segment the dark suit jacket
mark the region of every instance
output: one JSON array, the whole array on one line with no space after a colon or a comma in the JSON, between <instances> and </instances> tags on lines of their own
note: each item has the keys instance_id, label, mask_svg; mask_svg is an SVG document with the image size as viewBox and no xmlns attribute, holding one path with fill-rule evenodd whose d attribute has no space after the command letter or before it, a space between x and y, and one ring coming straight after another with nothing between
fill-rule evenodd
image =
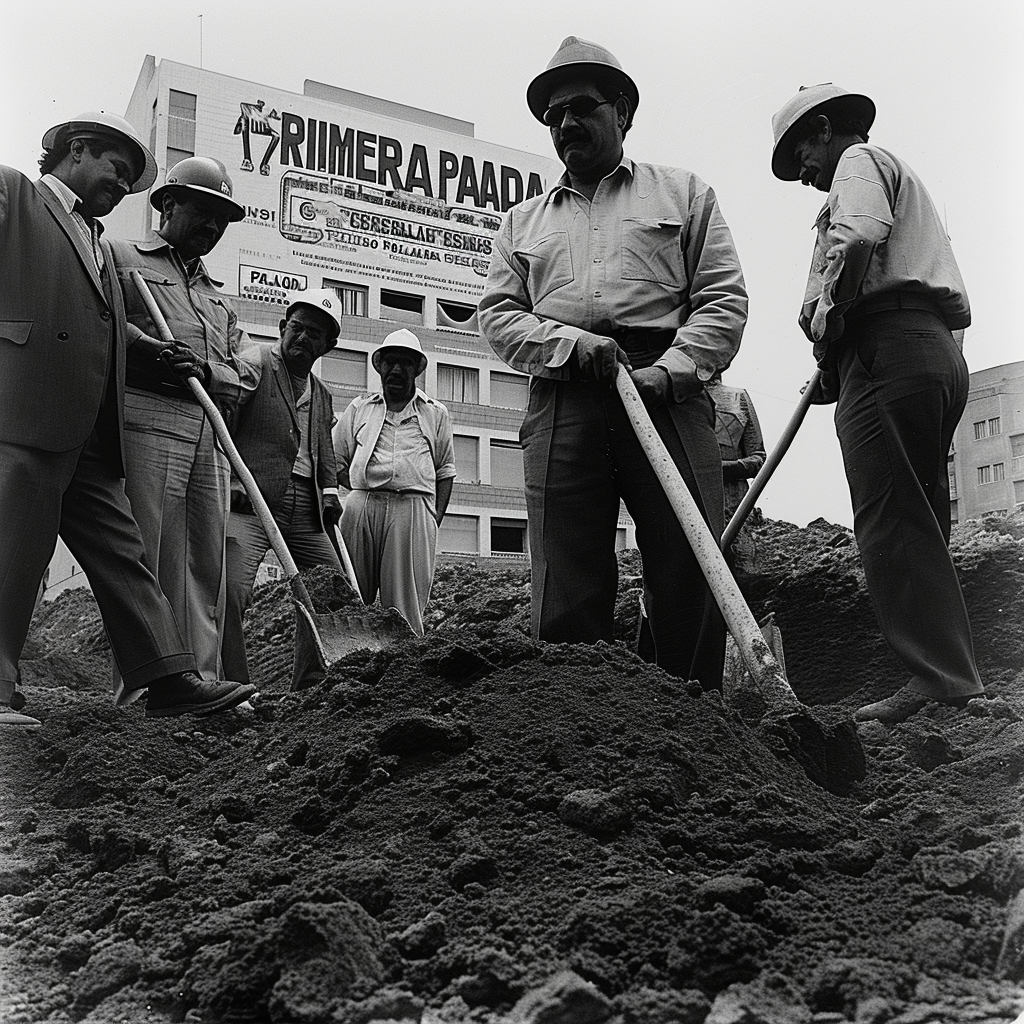
<instances>
[{"instance_id":1,"label":"dark suit jacket","mask_svg":"<svg viewBox=\"0 0 1024 1024\"><path fill-rule=\"evenodd\" d=\"M237 412L231 430L238 451L255 478L263 496L272 510L285 492L299 448L299 416L288 371L279 353L279 343L271 344L255 344L243 352L243 358L259 366L260 383ZM311 427L309 444L318 494L318 515L321 511L323 487L337 487L336 459L331 434L334 416L331 396L320 380L311 373ZM237 507L242 485L237 479L232 479L233 507Z\"/></svg>"},{"instance_id":2,"label":"dark suit jacket","mask_svg":"<svg viewBox=\"0 0 1024 1024\"><path fill-rule=\"evenodd\" d=\"M124 308L116 278L105 288L87 244L55 195L42 181L33 182L13 168L0 165L0 440L54 452L69 451L81 446L94 428L113 368L118 426L121 422L125 365ZM110 262L109 247L102 241L106 261Z\"/></svg>"}]
</instances>

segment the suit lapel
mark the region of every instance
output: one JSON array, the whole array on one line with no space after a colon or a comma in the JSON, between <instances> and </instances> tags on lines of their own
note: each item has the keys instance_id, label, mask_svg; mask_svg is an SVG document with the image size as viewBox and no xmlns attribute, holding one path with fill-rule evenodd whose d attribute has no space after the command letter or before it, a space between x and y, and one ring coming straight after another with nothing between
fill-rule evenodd
<instances>
[{"instance_id":1,"label":"suit lapel","mask_svg":"<svg viewBox=\"0 0 1024 1024\"><path fill-rule=\"evenodd\" d=\"M37 180L33 184L47 208L69 240L95 287L106 304L106 298L96 263L95 257L72 218L49 187Z\"/></svg>"},{"instance_id":2,"label":"suit lapel","mask_svg":"<svg viewBox=\"0 0 1024 1024\"><path fill-rule=\"evenodd\" d=\"M296 403L289 374L283 360L280 356L273 356L272 361L274 368L274 374L277 385L286 401L286 405L296 429L300 428Z\"/></svg>"}]
</instances>

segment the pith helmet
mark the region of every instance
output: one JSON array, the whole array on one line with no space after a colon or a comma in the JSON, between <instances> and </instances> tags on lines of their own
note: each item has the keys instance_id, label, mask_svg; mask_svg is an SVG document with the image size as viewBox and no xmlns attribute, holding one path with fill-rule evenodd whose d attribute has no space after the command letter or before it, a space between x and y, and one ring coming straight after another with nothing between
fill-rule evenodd
<instances>
[{"instance_id":1,"label":"pith helmet","mask_svg":"<svg viewBox=\"0 0 1024 1024\"><path fill-rule=\"evenodd\" d=\"M219 160L210 157L194 156L181 160L168 171L165 182L151 194L150 202L159 211L162 207L162 198L168 191L179 190L214 197L222 202L231 222L238 222L245 217L245 208L234 200L232 183L224 165Z\"/></svg>"},{"instance_id":2,"label":"pith helmet","mask_svg":"<svg viewBox=\"0 0 1024 1024\"><path fill-rule=\"evenodd\" d=\"M573 36L564 39L544 71L534 78L527 89L527 103L530 110L537 119L542 121L551 93L560 82L578 75L590 78L599 83L611 84L610 92L621 92L629 102L630 110L626 130L632 125L634 115L639 103L639 91L633 80L623 71L620 63L609 50L598 44Z\"/></svg>"},{"instance_id":3,"label":"pith helmet","mask_svg":"<svg viewBox=\"0 0 1024 1024\"><path fill-rule=\"evenodd\" d=\"M802 88L772 118L774 141L771 166L775 176L782 180L797 180L801 171L793 152L795 144L794 130L802 119L812 113L820 113L837 120L861 120L864 124L865 130L869 130L875 118L875 104L867 96L851 93L831 83L826 83Z\"/></svg>"},{"instance_id":4,"label":"pith helmet","mask_svg":"<svg viewBox=\"0 0 1024 1024\"><path fill-rule=\"evenodd\" d=\"M416 335L408 329L402 328L387 335L373 354L371 360L373 366L376 371L380 372L380 361L385 349L401 349L415 353L419 358L416 374L418 376L425 370L428 360L422 349L421 343Z\"/></svg>"},{"instance_id":5,"label":"pith helmet","mask_svg":"<svg viewBox=\"0 0 1024 1024\"><path fill-rule=\"evenodd\" d=\"M311 289L293 294L285 314L286 320L299 305L307 306L329 316L337 328L335 336L341 333L341 301L336 292L328 288Z\"/></svg>"},{"instance_id":6,"label":"pith helmet","mask_svg":"<svg viewBox=\"0 0 1024 1024\"><path fill-rule=\"evenodd\" d=\"M129 193L145 192L155 181L157 174L156 160L148 148L140 141L133 126L122 117L101 110L83 113L70 120L54 126L45 133L42 140L42 148L49 152L69 144L75 139L108 136L128 142L135 152L141 172L138 178L133 182Z\"/></svg>"}]
</instances>

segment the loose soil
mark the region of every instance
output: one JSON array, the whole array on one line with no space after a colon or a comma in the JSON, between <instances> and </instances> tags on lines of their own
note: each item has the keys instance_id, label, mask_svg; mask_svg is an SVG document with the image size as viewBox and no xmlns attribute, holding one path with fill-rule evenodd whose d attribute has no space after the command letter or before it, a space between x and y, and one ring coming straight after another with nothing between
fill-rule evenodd
<instances>
[{"instance_id":1,"label":"loose soil","mask_svg":"<svg viewBox=\"0 0 1024 1024\"><path fill-rule=\"evenodd\" d=\"M146 721L139 706L112 706L106 639L89 592L68 592L37 610L22 666L26 693L43 729L0 738L0 1020L5 1024L220 1022L486 1024L783 1024L1012 1022L1024 1011L1024 720L1024 515L959 528L953 542L989 699L959 710L934 705L903 725L860 725L867 774L838 794L813 784L779 737L694 685L644 664L633 655L639 566L636 554L622 556L616 642L587 648L530 641L528 569L450 561L438 568L426 637L337 662L323 685L290 694L292 614L283 584L261 588L246 624L260 694L251 708L203 719ZM746 531L737 575L758 617L774 612L794 690L824 722L848 721L851 709L895 691L906 679L878 636L850 531L818 520L805 528L761 520ZM305 577L320 611L351 606L344 582L324 569Z\"/></svg>"}]
</instances>

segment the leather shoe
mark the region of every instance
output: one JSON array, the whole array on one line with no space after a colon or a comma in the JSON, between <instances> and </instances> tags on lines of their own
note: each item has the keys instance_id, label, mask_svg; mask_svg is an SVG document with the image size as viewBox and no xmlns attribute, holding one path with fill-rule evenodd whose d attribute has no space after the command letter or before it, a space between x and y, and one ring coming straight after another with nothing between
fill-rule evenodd
<instances>
[{"instance_id":1,"label":"leather shoe","mask_svg":"<svg viewBox=\"0 0 1024 1024\"><path fill-rule=\"evenodd\" d=\"M206 681L193 672L183 672L166 676L150 682L145 714L147 718L173 717L187 714L204 715L231 709L247 700L256 693L256 686L223 680Z\"/></svg>"},{"instance_id":2,"label":"leather shoe","mask_svg":"<svg viewBox=\"0 0 1024 1024\"><path fill-rule=\"evenodd\" d=\"M43 725L39 720L14 710L6 709L0 711L0 728L10 727L24 729L34 729L39 728Z\"/></svg>"}]
</instances>

